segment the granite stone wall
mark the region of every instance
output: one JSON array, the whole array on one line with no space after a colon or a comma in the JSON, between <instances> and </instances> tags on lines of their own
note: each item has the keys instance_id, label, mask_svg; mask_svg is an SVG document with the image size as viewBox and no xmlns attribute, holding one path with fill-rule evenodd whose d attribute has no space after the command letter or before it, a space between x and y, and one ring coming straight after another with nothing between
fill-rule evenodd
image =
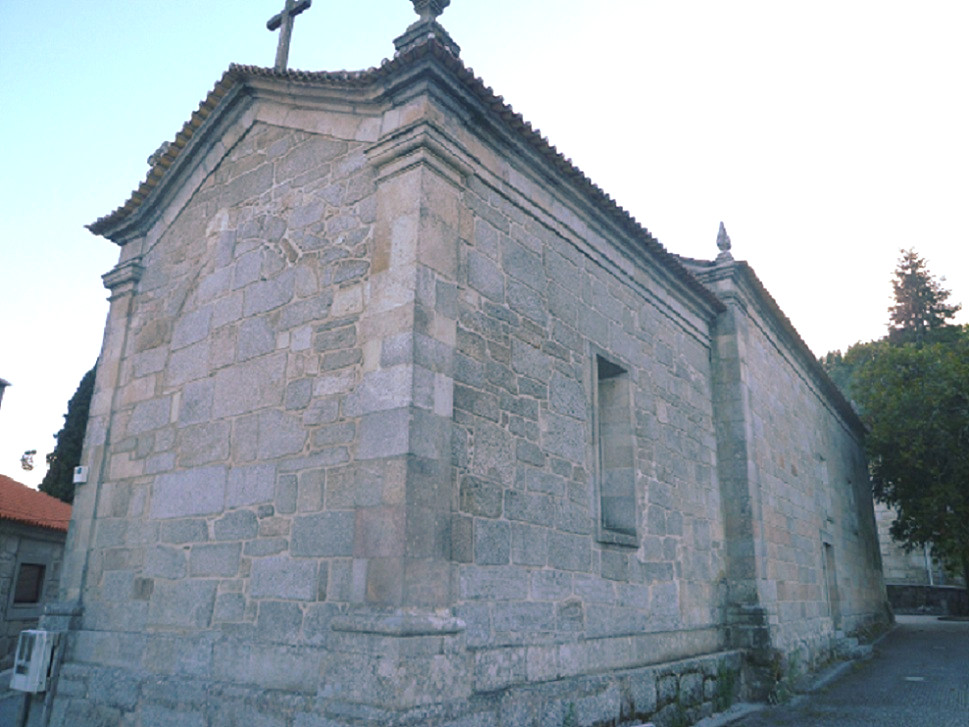
<instances>
[{"instance_id":1,"label":"granite stone wall","mask_svg":"<svg viewBox=\"0 0 969 727\"><path fill-rule=\"evenodd\" d=\"M718 422L721 433L720 475L725 498L731 570L730 588L732 643L749 647L766 670L804 670L830 658L845 634L864 632L888 619L870 488L862 445L863 427L821 372L815 361L746 264L729 261L694 268L729 304L718 326Z\"/></svg>"},{"instance_id":2,"label":"granite stone wall","mask_svg":"<svg viewBox=\"0 0 969 727\"><path fill-rule=\"evenodd\" d=\"M609 245L592 233L580 238L572 228L547 222L548 214L514 193L472 181L464 198L471 215L470 238L461 240L461 281L455 359L453 459L458 495L452 529L452 554L458 566L459 591L455 613L468 624L467 639L476 660L475 685L484 690L594 671L605 657L611 667L635 664L647 643L658 659L717 648L723 537L717 486L711 402L709 340L678 320L672 295L641 261L610 259L600 251ZM635 457L635 544L610 543L602 535L594 430L594 357L599 355L628 370ZM703 325L695 312L691 324Z\"/></svg>"},{"instance_id":3,"label":"granite stone wall","mask_svg":"<svg viewBox=\"0 0 969 727\"><path fill-rule=\"evenodd\" d=\"M759 319L751 329L750 363L754 441L762 491L767 564L766 585L777 647L785 651L803 647L809 661L829 644L834 631L855 632L869 624L884 606L877 539L866 465L859 432L829 403L809 370L771 336L765 321Z\"/></svg>"},{"instance_id":4,"label":"granite stone wall","mask_svg":"<svg viewBox=\"0 0 969 727\"><path fill-rule=\"evenodd\" d=\"M858 442L754 298L739 308L713 281L708 290L673 257L487 112L465 82L432 59L364 90L362 85L255 77L224 99L138 219L112 233L123 243L120 263L105 279L113 294L84 453L92 477L77 492L59 608L46 623L68 633L56 687L35 701L31 724L222 725L253 719L271 727L414 725L609 725L640 719L682 725L752 692L747 657L806 650L813 660L837 635L866 623L878 585L866 570L868 530ZM826 579L825 545L836 570ZM836 584L837 619L827 589Z\"/></svg>"},{"instance_id":5,"label":"granite stone wall","mask_svg":"<svg viewBox=\"0 0 969 727\"><path fill-rule=\"evenodd\" d=\"M109 699L95 698L99 675L89 695L101 709L134 709L133 693L143 690L137 708L159 711L144 683L177 685L170 698L180 703L192 692L189 683L254 684L303 696L315 694L330 619L350 602L355 524L351 487L360 474L350 458L367 454L357 443L360 420L348 398L360 376L362 352L357 339L376 212L372 166L366 165L362 143L257 123L247 130L160 237L144 247L140 262L145 271L125 320L108 322L126 326L115 382L99 377L97 395L113 402L105 413L103 458L103 482L79 489L79 499L95 497L83 589L84 615L68 646L62 693L67 715L79 708L72 674L125 672Z\"/></svg>"},{"instance_id":6,"label":"granite stone wall","mask_svg":"<svg viewBox=\"0 0 969 727\"><path fill-rule=\"evenodd\" d=\"M201 706L189 696L203 684L207 706L215 688L277 691L293 718L310 706L322 683L352 713L432 704L416 664L446 671L440 688L448 699L718 652L724 647L718 622L722 601L722 535L711 404L709 340L703 335L705 311L684 306L646 261L601 252L609 243L587 226L568 225L509 186L469 179L464 189L425 171L418 180L369 162L363 144L257 122L247 129L156 240L142 245L143 273L127 308L110 409L105 409L104 477L96 493L80 624L69 643L54 716L104 710L119 714L194 714ZM596 355L624 368L628 382L629 447L634 451L635 535L631 543L610 542L597 524L601 498L593 440ZM359 609L450 604L458 627L442 634L386 632L386 625L360 624ZM455 229L450 250L428 249L428 234L409 248L403 221L415 206ZM442 571L404 581L398 548L444 553L445 580L434 596L424 587ZM407 505L427 496L428 482L442 483L443 522ZM387 680L374 673L360 650L411 664ZM427 445L439 432L421 413L448 417L444 451ZM120 669L127 674L107 696L98 691ZM449 190L454 211L439 209ZM427 474L443 459L443 474ZM423 663L413 650L430 649Z\"/></svg>"}]
</instances>

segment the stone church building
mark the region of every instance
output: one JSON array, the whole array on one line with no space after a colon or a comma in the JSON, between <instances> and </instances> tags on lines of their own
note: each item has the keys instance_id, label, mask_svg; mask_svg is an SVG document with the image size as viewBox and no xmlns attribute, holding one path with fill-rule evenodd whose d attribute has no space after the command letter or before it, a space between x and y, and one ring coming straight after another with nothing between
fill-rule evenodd
<instances>
[{"instance_id":1,"label":"stone church building","mask_svg":"<svg viewBox=\"0 0 969 727\"><path fill-rule=\"evenodd\" d=\"M123 206L90 226L120 247L120 263L104 277L111 301L82 462L89 473L77 490L58 604L47 610L46 628L66 630L56 681L31 704L31 724L325 727L420 725L439 727L684 724L743 699L758 699L888 617L860 423L749 266L733 259L725 231L715 261L687 260L669 252L466 68L427 0L416 0L421 17L398 41L395 58L367 71L330 73L232 66L172 142L154 156L150 175Z\"/></svg>"}]
</instances>

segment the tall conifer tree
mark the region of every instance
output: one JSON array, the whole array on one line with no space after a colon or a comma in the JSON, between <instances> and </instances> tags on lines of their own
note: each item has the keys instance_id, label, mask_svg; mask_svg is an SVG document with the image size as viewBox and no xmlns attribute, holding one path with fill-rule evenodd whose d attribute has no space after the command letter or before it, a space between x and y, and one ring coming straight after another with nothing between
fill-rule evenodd
<instances>
[{"instance_id":1,"label":"tall conifer tree","mask_svg":"<svg viewBox=\"0 0 969 727\"><path fill-rule=\"evenodd\" d=\"M898 516L891 529L892 537L907 548L929 545L935 557L969 582L969 359L969 326L952 325L950 321L962 306L947 303L950 294L929 272L925 261L913 250L903 250L892 280L896 305L891 306L888 339L855 344L843 356L839 350L821 358L821 365L857 407L870 428L867 443L875 498L891 506Z\"/></svg>"},{"instance_id":2,"label":"tall conifer tree","mask_svg":"<svg viewBox=\"0 0 969 727\"><path fill-rule=\"evenodd\" d=\"M949 320L961 309L960 305L950 305L946 303L951 291L942 288L939 282L929 273L925 260L918 255L914 249L903 250L894 274L893 285L895 304L889 308L890 318L889 330L892 343L914 342L921 344L929 333L936 331L949 325Z\"/></svg>"},{"instance_id":3,"label":"tall conifer tree","mask_svg":"<svg viewBox=\"0 0 969 727\"><path fill-rule=\"evenodd\" d=\"M75 393L69 401L64 427L55 435L57 443L53 451L46 456L49 468L39 488L39 490L68 503L72 503L74 495L73 471L80 461L91 399L94 388L96 365L82 377Z\"/></svg>"}]
</instances>

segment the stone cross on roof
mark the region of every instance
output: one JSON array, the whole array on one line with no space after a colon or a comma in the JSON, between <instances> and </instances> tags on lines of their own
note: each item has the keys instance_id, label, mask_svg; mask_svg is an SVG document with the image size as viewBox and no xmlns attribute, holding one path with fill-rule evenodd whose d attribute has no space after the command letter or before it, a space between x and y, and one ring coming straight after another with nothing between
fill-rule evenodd
<instances>
[{"instance_id":1,"label":"stone cross on roof","mask_svg":"<svg viewBox=\"0 0 969 727\"><path fill-rule=\"evenodd\" d=\"M310 7L312 0L286 0L283 10L271 18L267 23L267 28L272 31L281 28L278 43L274 69L278 71L285 71L287 67L290 41L292 33L294 17Z\"/></svg>"}]
</instances>

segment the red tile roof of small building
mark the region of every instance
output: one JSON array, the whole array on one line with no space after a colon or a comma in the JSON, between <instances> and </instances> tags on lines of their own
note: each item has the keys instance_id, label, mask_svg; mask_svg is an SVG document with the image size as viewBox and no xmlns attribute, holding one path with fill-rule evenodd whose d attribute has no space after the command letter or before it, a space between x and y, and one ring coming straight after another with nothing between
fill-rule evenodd
<instances>
[{"instance_id":1,"label":"red tile roof of small building","mask_svg":"<svg viewBox=\"0 0 969 727\"><path fill-rule=\"evenodd\" d=\"M72 510L70 505L42 492L37 491L6 476L0 474L0 520L5 519L62 532L67 532Z\"/></svg>"}]
</instances>

